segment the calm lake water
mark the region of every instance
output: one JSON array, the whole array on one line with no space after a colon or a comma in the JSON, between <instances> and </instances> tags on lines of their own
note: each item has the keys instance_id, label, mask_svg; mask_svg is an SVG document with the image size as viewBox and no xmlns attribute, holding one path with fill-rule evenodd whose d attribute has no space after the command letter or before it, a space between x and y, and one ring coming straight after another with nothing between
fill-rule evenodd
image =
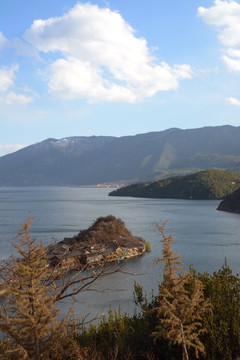
<instances>
[{"instance_id":1,"label":"calm lake water","mask_svg":"<svg viewBox=\"0 0 240 360\"><path fill-rule=\"evenodd\" d=\"M30 187L24 188L0 188L0 255L2 259L7 258L12 252L12 241L19 227L29 215L35 218L35 222L32 226L32 232L34 237L45 245L49 244L54 237L59 241L66 237L70 237L87 228L94 222L97 217L111 214L122 219L127 227L135 235L140 236L151 243L152 251L141 257L121 263L121 267L126 271L137 275L124 275L120 273L102 280L95 285L99 289L110 289L119 291L109 291L103 294L93 292L82 294L79 298L82 304L76 304L75 312L83 314L101 312L106 312L110 304L114 309L120 304L123 311L132 312L134 307L132 299L134 280L138 281L150 295L152 288L156 293L158 284L162 277L162 265L153 265L154 259L161 256L162 246L158 230L154 224L162 224L164 220L168 220L167 228L168 234L172 234L174 238L173 250L183 255L182 259L186 266L193 265L200 272L212 272L219 269L224 263L225 256L234 273L240 273L240 215L216 211L219 201L204 200L145 199L122 197L109 197L108 193L112 190L105 188ZM66 311L67 305L62 303L62 313Z\"/></svg>"}]
</instances>

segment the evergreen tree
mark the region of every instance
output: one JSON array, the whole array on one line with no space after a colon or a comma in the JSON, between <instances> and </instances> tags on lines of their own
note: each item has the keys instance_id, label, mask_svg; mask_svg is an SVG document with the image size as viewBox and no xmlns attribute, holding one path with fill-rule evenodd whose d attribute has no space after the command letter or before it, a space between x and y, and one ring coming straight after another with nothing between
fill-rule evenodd
<instances>
[{"instance_id":1,"label":"evergreen tree","mask_svg":"<svg viewBox=\"0 0 240 360\"><path fill-rule=\"evenodd\" d=\"M163 247L163 258L157 259L157 262L165 262L164 268L163 281L159 288L159 295L158 306L154 309L157 313L159 318L159 323L152 334L155 339L163 337L169 340L173 345L177 344L182 346L184 360L189 360L189 349L194 349L196 356L204 352L204 347L199 337L201 333L205 331L202 325L202 314L210 308L209 302L204 299L203 289L203 285L201 281L192 277L190 273L186 273L182 272L183 268L183 264L180 260L180 254L172 252L171 247L173 239L172 236L166 236L165 231L165 222L162 226L158 226L160 232L162 236ZM191 291L187 289L191 283Z\"/></svg>"},{"instance_id":2,"label":"evergreen tree","mask_svg":"<svg viewBox=\"0 0 240 360\"><path fill-rule=\"evenodd\" d=\"M68 297L73 297L83 291L88 289L98 278L112 273L118 271L118 269L106 272L104 269L100 268L84 276L77 276L80 274L68 275L68 269L61 267L61 264L54 269L49 266L47 261L44 247L33 239L30 232L31 218L27 219L19 231L14 245L17 251L17 255L13 255L8 261L1 265L0 271L1 287L5 294L0 303L0 331L9 338L9 346L4 347L0 356L3 360L10 359L32 360L53 359L66 359L70 351L76 354L70 359L82 359L80 352L73 340L73 331L69 332L72 325L67 316L61 320L56 319L59 313L57 306L58 301Z\"/></svg>"},{"instance_id":3,"label":"evergreen tree","mask_svg":"<svg viewBox=\"0 0 240 360\"><path fill-rule=\"evenodd\" d=\"M56 287L54 283L49 283L49 269L44 255L45 251L42 245L35 243L31 237L30 228L31 220L29 217L19 231L18 236L19 242L14 243L20 257L13 256L5 267L1 269L3 274L3 286L7 300L1 303L0 312L0 330L11 338L11 349L6 351L2 356L8 359L34 359L38 360L47 350L51 343L58 344L66 333L66 325L65 320L59 321L56 320L59 310L55 307L57 291Z\"/></svg>"}]
</instances>

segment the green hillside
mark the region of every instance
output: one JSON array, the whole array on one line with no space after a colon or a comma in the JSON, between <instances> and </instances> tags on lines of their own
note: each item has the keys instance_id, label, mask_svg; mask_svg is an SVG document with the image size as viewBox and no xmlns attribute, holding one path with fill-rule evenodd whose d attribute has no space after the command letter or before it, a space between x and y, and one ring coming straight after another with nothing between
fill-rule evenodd
<instances>
[{"instance_id":1,"label":"green hillside","mask_svg":"<svg viewBox=\"0 0 240 360\"><path fill-rule=\"evenodd\" d=\"M222 199L235 191L240 185L240 173L236 173L223 170L211 169L205 170L190 175L182 176L177 176L162 180L157 180L153 182L133 184L113 191L108 195L112 196L130 196L134 197L157 198L191 199Z\"/></svg>"}]
</instances>

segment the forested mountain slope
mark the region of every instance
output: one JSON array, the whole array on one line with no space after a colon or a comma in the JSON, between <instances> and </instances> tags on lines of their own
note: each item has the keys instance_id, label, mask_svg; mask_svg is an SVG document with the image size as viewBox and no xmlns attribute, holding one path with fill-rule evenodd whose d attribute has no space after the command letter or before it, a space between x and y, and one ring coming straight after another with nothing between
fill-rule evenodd
<instances>
[{"instance_id":1,"label":"forested mountain slope","mask_svg":"<svg viewBox=\"0 0 240 360\"><path fill-rule=\"evenodd\" d=\"M157 198L191 199L221 199L232 193L240 187L240 173L229 172L223 170L211 169L198 172L190 175L174 177L162 180L156 180L150 183L141 183L130 185L113 191L108 195L113 196L130 196L134 197Z\"/></svg>"}]
</instances>

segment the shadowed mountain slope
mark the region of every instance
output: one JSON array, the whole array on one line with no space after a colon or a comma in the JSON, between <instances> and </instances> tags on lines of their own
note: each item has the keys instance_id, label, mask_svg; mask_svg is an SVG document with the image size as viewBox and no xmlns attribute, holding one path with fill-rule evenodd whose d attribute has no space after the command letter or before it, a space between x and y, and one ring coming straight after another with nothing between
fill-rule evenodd
<instances>
[{"instance_id":1,"label":"shadowed mountain slope","mask_svg":"<svg viewBox=\"0 0 240 360\"><path fill-rule=\"evenodd\" d=\"M46 185L92 185L101 183L120 182L126 183L164 178L171 176L188 174L207 168L217 168L240 172L240 147L239 143L240 133L240 127L225 126L185 130L175 129L132 136L114 137L95 136L89 137L71 137L59 140L49 139L41 142L0 158L0 185L11 186Z\"/></svg>"}]
</instances>

